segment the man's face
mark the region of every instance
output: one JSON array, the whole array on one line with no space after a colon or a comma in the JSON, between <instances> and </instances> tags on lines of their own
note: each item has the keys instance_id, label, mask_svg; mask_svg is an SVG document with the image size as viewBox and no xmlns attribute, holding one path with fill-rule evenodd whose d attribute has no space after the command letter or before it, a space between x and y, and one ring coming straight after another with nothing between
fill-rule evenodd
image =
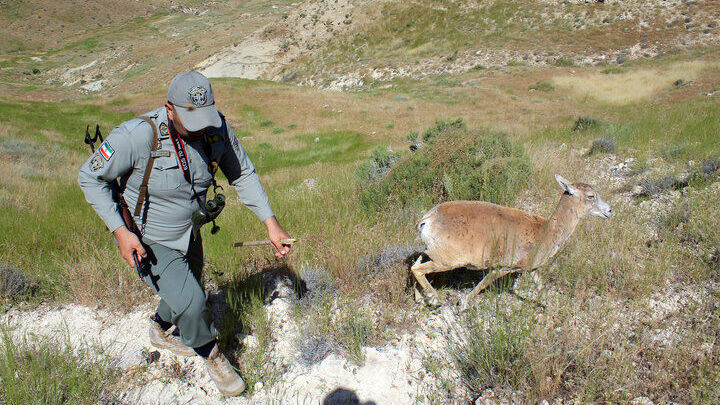
<instances>
[{"instance_id":1,"label":"man's face","mask_svg":"<svg viewBox=\"0 0 720 405\"><path fill-rule=\"evenodd\" d=\"M205 135L207 129L205 128L198 131L192 132L188 131L183 125L178 114L176 114L175 106L171 104L167 103L165 104L167 111L168 115L168 119L172 121L175 128L178 133L183 139L187 140L196 139L201 137Z\"/></svg>"}]
</instances>

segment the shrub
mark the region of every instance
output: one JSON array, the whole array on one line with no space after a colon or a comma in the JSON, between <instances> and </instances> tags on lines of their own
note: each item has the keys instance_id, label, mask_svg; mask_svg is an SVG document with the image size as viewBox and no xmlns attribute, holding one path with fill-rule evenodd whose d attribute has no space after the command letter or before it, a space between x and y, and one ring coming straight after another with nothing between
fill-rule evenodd
<instances>
[{"instance_id":1,"label":"shrub","mask_svg":"<svg viewBox=\"0 0 720 405\"><path fill-rule=\"evenodd\" d=\"M550 92L555 90L554 86L550 83L546 81L540 81L529 86L529 90L541 91L544 92Z\"/></svg>"},{"instance_id":2,"label":"shrub","mask_svg":"<svg viewBox=\"0 0 720 405\"><path fill-rule=\"evenodd\" d=\"M592 145L588 154L592 155L596 153L615 153L615 140L607 138L599 138L594 140Z\"/></svg>"},{"instance_id":3,"label":"shrub","mask_svg":"<svg viewBox=\"0 0 720 405\"><path fill-rule=\"evenodd\" d=\"M680 179L672 175L668 175L663 177L644 181L639 184L641 191L636 197L646 197L660 194L667 190L679 190L688 186L688 181L685 179Z\"/></svg>"},{"instance_id":4,"label":"shrub","mask_svg":"<svg viewBox=\"0 0 720 405\"><path fill-rule=\"evenodd\" d=\"M422 141L427 143L432 141L440 134L452 129L460 129L464 130L467 129L465 122L462 118L458 118L454 120L450 119L445 120L441 119L436 120L435 126L431 127L424 131L421 137Z\"/></svg>"},{"instance_id":5,"label":"shrub","mask_svg":"<svg viewBox=\"0 0 720 405\"><path fill-rule=\"evenodd\" d=\"M560 57L555 61L554 65L560 67L570 67L575 66L575 65L574 61L570 58L566 57Z\"/></svg>"},{"instance_id":6,"label":"shrub","mask_svg":"<svg viewBox=\"0 0 720 405\"><path fill-rule=\"evenodd\" d=\"M720 170L720 157L713 157L715 158L710 158L702 162L700 168L701 173L706 175L710 175Z\"/></svg>"},{"instance_id":7,"label":"shrub","mask_svg":"<svg viewBox=\"0 0 720 405\"><path fill-rule=\"evenodd\" d=\"M601 73L606 74L620 74L628 72L629 70L628 68L619 66L611 66L602 70Z\"/></svg>"},{"instance_id":8,"label":"shrub","mask_svg":"<svg viewBox=\"0 0 720 405\"><path fill-rule=\"evenodd\" d=\"M366 208L371 209L387 205L424 207L445 200L463 199L474 200L483 200L501 204L511 203L519 191L525 186L530 173L530 162L521 145L511 141L503 134L491 133L486 130L467 130L463 119L456 120L439 120L421 135L423 146L390 168L386 176L361 184L361 201Z\"/></svg>"},{"instance_id":9,"label":"shrub","mask_svg":"<svg viewBox=\"0 0 720 405\"><path fill-rule=\"evenodd\" d=\"M688 179L689 184L696 188L704 188L710 184L718 180L718 175L720 175L720 157L712 157L714 158L709 158L703 161L695 167L691 169Z\"/></svg>"},{"instance_id":10,"label":"shrub","mask_svg":"<svg viewBox=\"0 0 720 405\"><path fill-rule=\"evenodd\" d=\"M15 267L3 264L0 263L0 298L21 299L33 293L37 288L36 284L29 280L25 274Z\"/></svg>"},{"instance_id":11,"label":"shrub","mask_svg":"<svg viewBox=\"0 0 720 405\"><path fill-rule=\"evenodd\" d=\"M573 131L584 131L593 128L597 127L601 124L600 120L590 117L579 117L574 124Z\"/></svg>"},{"instance_id":12,"label":"shrub","mask_svg":"<svg viewBox=\"0 0 720 405\"><path fill-rule=\"evenodd\" d=\"M386 175L392 165L398 160L400 155L398 152L394 152L388 147L379 146L372 152L370 160L362 164L356 171L356 177L361 181L369 181L377 179Z\"/></svg>"}]
</instances>

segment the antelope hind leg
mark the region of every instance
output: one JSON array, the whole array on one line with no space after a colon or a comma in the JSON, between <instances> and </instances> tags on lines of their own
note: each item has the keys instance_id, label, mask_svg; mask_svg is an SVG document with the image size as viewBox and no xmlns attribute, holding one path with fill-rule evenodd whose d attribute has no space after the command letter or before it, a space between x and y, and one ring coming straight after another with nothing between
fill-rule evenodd
<instances>
[{"instance_id":1,"label":"antelope hind leg","mask_svg":"<svg viewBox=\"0 0 720 405\"><path fill-rule=\"evenodd\" d=\"M411 268L412 273L417 281L422 287L425 300L428 305L436 306L440 304L437 297L437 292L430 284L427 280L425 274L436 272L445 270L437 268L432 260L430 260L421 264L422 256L420 256Z\"/></svg>"}]
</instances>

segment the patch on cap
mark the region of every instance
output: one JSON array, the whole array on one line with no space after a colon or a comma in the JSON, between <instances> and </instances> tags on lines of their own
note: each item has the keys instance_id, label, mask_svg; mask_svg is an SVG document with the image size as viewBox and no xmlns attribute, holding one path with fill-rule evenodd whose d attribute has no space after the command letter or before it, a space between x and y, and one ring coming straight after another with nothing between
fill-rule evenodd
<instances>
[{"instance_id":1,"label":"patch on cap","mask_svg":"<svg viewBox=\"0 0 720 405\"><path fill-rule=\"evenodd\" d=\"M192 102L195 107L200 107L206 104L207 100L207 89L202 87L196 86L189 90L188 94Z\"/></svg>"}]
</instances>

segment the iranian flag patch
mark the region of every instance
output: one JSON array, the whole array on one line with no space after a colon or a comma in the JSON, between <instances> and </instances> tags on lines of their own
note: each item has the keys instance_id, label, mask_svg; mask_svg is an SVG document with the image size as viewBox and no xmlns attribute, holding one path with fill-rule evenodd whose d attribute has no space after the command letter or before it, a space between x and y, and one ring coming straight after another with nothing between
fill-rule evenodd
<instances>
[{"instance_id":1,"label":"iranian flag patch","mask_svg":"<svg viewBox=\"0 0 720 405\"><path fill-rule=\"evenodd\" d=\"M98 150L105 160L107 161L111 158L114 153L113 149L107 141L105 141L100 147Z\"/></svg>"}]
</instances>

